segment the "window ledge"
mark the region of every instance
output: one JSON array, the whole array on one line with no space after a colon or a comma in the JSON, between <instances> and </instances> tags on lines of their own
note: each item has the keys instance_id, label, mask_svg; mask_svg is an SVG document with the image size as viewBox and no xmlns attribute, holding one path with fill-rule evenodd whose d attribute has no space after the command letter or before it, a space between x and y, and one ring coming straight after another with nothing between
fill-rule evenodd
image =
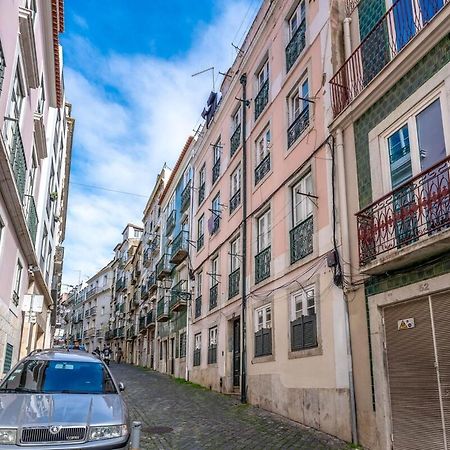
<instances>
[{"instance_id":1,"label":"window ledge","mask_svg":"<svg viewBox=\"0 0 450 450\"><path fill-rule=\"evenodd\" d=\"M271 362L275 361L275 355L272 353L273 354L269 355L253 357L251 361L253 365L254 364L259 363L264 363Z\"/></svg>"},{"instance_id":2,"label":"window ledge","mask_svg":"<svg viewBox=\"0 0 450 450\"><path fill-rule=\"evenodd\" d=\"M288 359L295 359L308 357L317 356L323 355L323 350L321 346L319 344L319 346L312 348L305 349L292 351L293 350L288 350Z\"/></svg>"}]
</instances>

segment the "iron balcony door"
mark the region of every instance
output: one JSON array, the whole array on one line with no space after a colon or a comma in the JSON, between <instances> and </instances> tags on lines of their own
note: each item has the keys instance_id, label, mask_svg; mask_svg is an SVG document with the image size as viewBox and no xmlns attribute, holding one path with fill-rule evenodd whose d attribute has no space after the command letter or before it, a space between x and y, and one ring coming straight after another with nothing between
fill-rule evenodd
<instances>
[{"instance_id":1,"label":"iron balcony door","mask_svg":"<svg viewBox=\"0 0 450 450\"><path fill-rule=\"evenodd\" d=\"M240 386L240 319L236 319L233 323L233 386L236 387Z\"/></svg>"}]
</instances>

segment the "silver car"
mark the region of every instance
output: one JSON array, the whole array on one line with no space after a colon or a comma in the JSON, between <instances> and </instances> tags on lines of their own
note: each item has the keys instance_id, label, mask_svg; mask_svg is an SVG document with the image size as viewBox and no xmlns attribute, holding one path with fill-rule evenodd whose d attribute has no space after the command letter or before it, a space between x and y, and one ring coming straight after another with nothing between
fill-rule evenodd
<instances>
[{"instance_id":1,"label":"silver car","mask_svg":"<svg viewBox=\"0 0 450 450\"><path fill-rule=\"evenodd\" d=\"M45 350L31 354L16 365L7 375L0 385L0 449L8 449L32 447L48 450L115 449L127 449L129 440L129 422L127 409L120 392L124 389L122 383L116 384L109 370L101 360L85 352L64 350Z\"/></svg>"}]
</instances>

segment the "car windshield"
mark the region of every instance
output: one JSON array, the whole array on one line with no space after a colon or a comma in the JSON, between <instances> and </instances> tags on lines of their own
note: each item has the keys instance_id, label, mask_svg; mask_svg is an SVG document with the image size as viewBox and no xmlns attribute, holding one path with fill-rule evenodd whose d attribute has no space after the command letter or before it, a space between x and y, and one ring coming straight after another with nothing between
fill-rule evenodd
<instances>
[{"instance_id":1,"label":"car windshield","mask_svg":"<svg viewBox=\"0 0 450 450\"><path fill-rule=\"evenodd\" d=\"M16 369L6 378L0 386L0 391L12 392L37 393L74 393L99 394L118 393L109 373L101 363L91 362L58 361L40 360L26 360L18 365Z\"/></svg>"}]
</instances>

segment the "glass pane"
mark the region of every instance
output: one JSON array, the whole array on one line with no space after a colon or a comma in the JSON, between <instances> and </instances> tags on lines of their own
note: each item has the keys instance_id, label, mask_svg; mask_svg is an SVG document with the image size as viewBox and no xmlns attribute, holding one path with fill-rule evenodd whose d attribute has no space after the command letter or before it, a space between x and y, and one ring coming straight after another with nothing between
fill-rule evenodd
<instances>
[{"instance_id":1,"label":"glass pane","mask_svg":"<svg viewBox=\"0 0 450 450\"><path fill-rule=\"evenodd\" d=\"M392 187L393 188L397 187L405 181L412 177L412 170L410 150L408 126L406 125L397 131L388 138L389 156Z\"/></svg>"},{"instance_id":2,"label":"glass pane","mask_svg":"<svg viewBox=\"0 0 450 450\"><path fill-rule=\"evenodd\" d=\"M416 119L418 136L419 150L422 170L426 170L445 157L446 155L445 143L443 129L440 102L439 98L417 115Z\"/></svg>"}]
</instances>

